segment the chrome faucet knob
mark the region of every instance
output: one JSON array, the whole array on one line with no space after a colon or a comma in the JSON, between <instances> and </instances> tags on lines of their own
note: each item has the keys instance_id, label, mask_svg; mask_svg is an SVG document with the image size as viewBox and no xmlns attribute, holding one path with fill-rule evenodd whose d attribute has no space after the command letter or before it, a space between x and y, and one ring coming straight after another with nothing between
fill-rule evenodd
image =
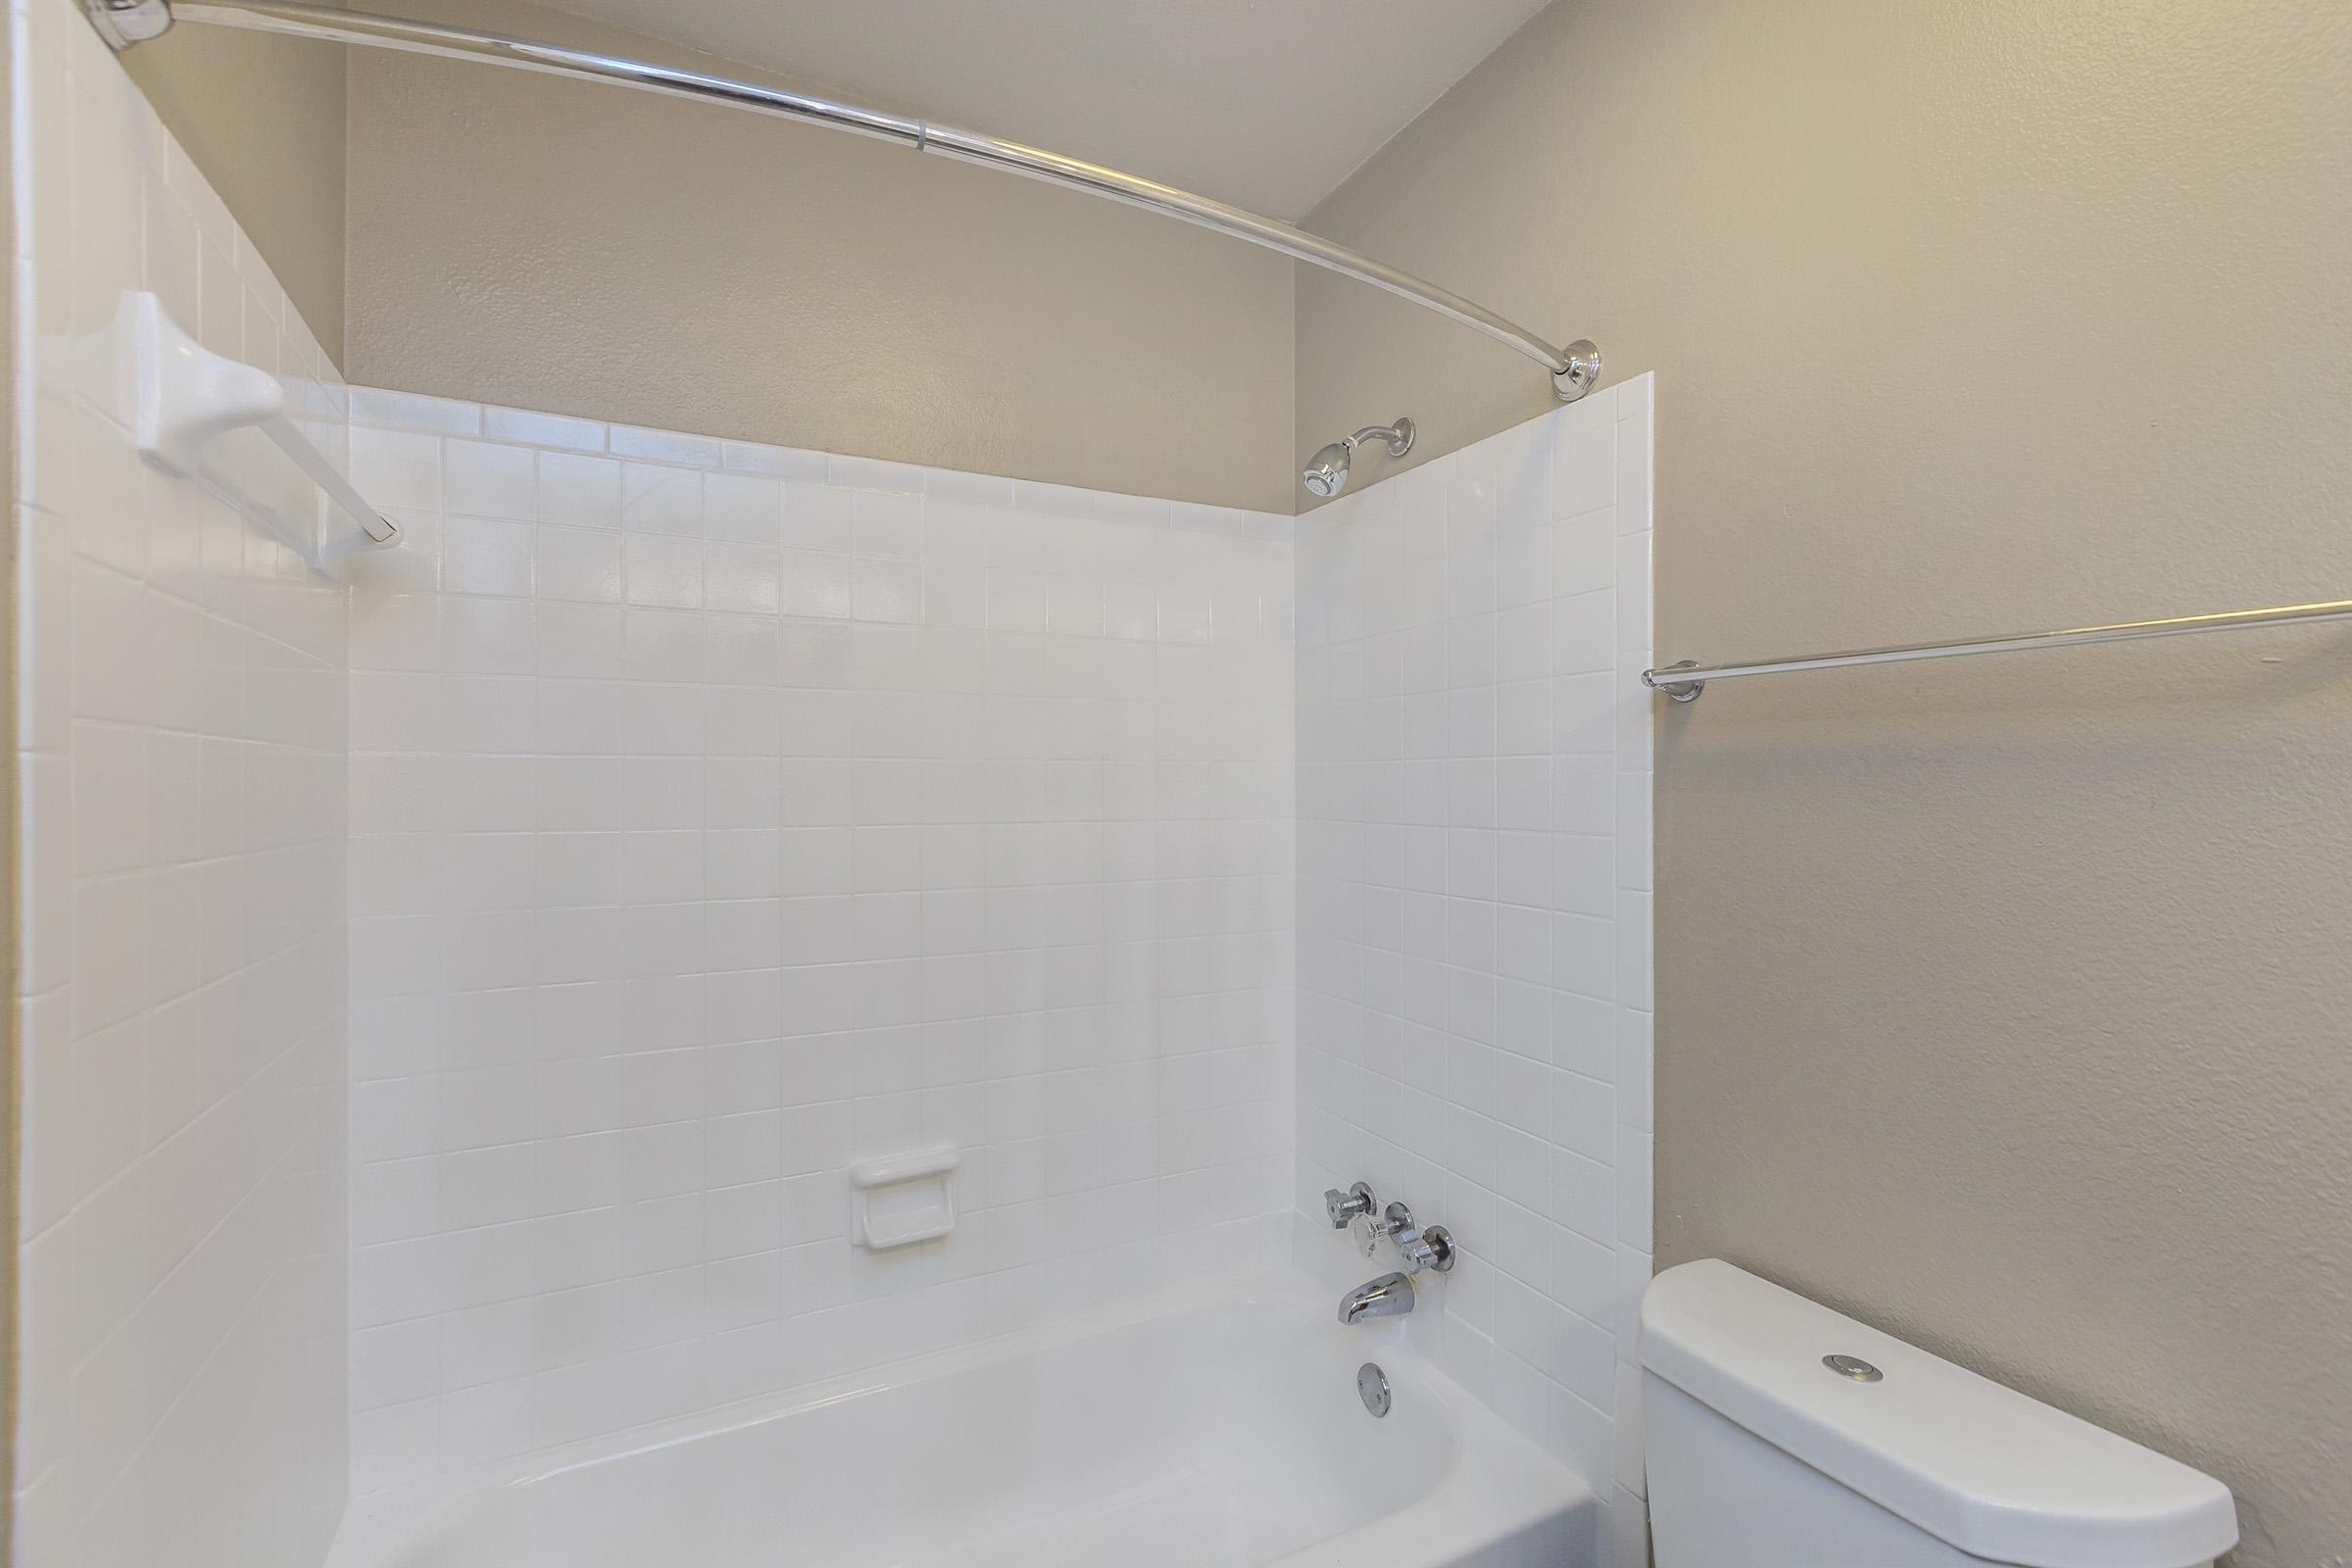
<instances>
[{"instance_id":1,"label":"chrome faucet knob","mask_svg":"<svg viewBox=\"0 0 2352 1568\"><path fill-rule=\"evenodd\" d=\"M1374 1255L1383 1241L1394 1241L1414 1231L1411 1211L1404 1203L1392 1201L1379 1215L1368 1211L1357 1215L1349 1225L1352 1240L1360 1252L1368 1258Z\"/></svg>"},{"instance_id":2,"label":"chrome faucet knob","mask_svg":"<svg viewBox=\"0 0 2352 1568\"><path fill-rule=\"evenodd\" d=\"M1449 1272L1456 1260L1456 1252L1446 1227L1433 1225L1423 1230L1408 1230L1396 1238L1405 1274L1418 1274L1427 1270Z\"/></svg>"},{"instance_id":3,"label":"chrome faucet knob","mask_svg":"<svg viewBox=\"0 0 2352 1568\"><path fill-rule=\"evenodd\" d=\"M1371 1213L1377 1203L1374 1195L1366 1183L1358 1181L1344 1193L1337 1189L1328 1190L1324 1196L1328 1220L1333 1229L1346 1229L1354 1217Z\"/></svg>"}]
</instances>

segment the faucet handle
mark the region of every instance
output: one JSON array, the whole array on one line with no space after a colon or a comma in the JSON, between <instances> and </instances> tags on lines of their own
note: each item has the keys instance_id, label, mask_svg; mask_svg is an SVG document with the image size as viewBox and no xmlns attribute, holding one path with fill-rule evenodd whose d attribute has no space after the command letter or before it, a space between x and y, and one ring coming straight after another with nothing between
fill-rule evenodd
<instances>
[{"instance_id":1,"label":"faucet handle","mask_svg":"<svg viewBox=\"0 0 2352 1568\"><path fill-rule=\"evenodd\" d=\"M1357 1181L1345 1193L1337 1189L1328 1190L1324 1196L1328 1220L1333 1230L1346 1229L1354 1216L1370 1214L1377 1203L1372 1191L1365 1182Z\"/></svg>"},{"instance_id":2,"label":"faucet handle","mask_svg":"<svg viewBox=\"0 0 2352 1568\"><path fill-rule=\"evenodd\" d=\"M1382 1241L1399 1241L1414 1234L1414 1221L1409 1207L1400 1201L1392 1201L1379 1216L1367 1212L1357 1216L1351 1223L1350 1229L1359 1251L1368 1258L1375 1254Z\"/></svg>"},{"instance_id":3,"label":"faucet handle","mask_svg":"<svg viewBox=\"0 0 2352 1568\"><path fill-rule=\"evenodd\" d=\"M1405 1231L1395 1239L1407 1275L1428 1271L1449 1272L1456 1262L1456 1252L1446 1227L1433 1225L1424 1229Z\"/></svg>"}]
</instances>

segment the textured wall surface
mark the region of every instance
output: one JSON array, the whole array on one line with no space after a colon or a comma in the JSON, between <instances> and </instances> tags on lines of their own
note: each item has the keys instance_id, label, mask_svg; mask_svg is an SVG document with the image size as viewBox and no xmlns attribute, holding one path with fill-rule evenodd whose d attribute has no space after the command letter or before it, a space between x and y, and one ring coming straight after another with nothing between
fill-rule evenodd
<instances>
[{"instance_id":1,"label":"textured wall surface","mask_svg":"<svg viewBox=\"0 0 2352 1568\"><path fill-rule=\"evenodd\" d=\"M1557 333L1597 338L1616 372L1659 370L1658 653L1726 659L2335 597L2351 582L2352 341L2352 11L2322 1L1945 6L1680 0L1623 6L1561 0L1464 81L1310 219L1311 225ZM1719 1253L2212 1470L2241 1494L2246 1563L2304 1568L2352 1553L2352 637L2320 629L1729 684L1659 717L1658 1261ZM1501 350L1392 303L1301 277L1298 448L1405 411L1432 458L1544 408L1544 379Z\"/></svg>"},{"instance_id":2,"label":"textured wall surface","mask_svg":"<svg viewBox=\"0 0 2352 1568\"><path fill-rule=\"evenodd\" d=\"M311 323L330 360L341 362L345 339L346 53L341 46L188 23L121 56L131 77L278 276L297 311Z\"/></svg>"},{"instance_id":3,"label":"textured wall surface","mask_svg":"<svg viewBox=\"0 0 2352 1568\"><path fill-rule=\"evenodd\" d=\"M354 477L409 527L402 550L374 559L353 605L353 1454L360 1493L870 1367L1143 1294L1275 1226L1291 1184L1293 681L1290 519L399 396L355 392ZM845 1236L848 1163L946 1144L961 1150L956 1234L895 1253L866 1252Z\"/></svg>"},{"instance_id":4,"label":"textured wall surface","mask_svg":"<svg viewBox=\"0 0 2352 1568\"><path fill-rule=\"evenodd\" d=\"M1435 1296L1439 1354L1459 1380L1594 1486L1615 1568L1646 1564L1634 1316L1650 1272L1650 706L1638 674L1648 664L1652 380L1642 376L1345 498L1302 520L1299 533L1298 1195L1313 1259L1350 1263L1354 1250L1326 1228L1320 1193L1360 1180L1449 1231L1467 1257L1453 1273L1420 1281Z\"/></svg>"},{"instance_id":5,"label":"textured wall surface","mask_svg":"<svg viewBox=\"0 0 2352 1568\"><path fill-rule=\"evenodd\" d=\"M150 289L207 348L273 371L322 447L341 451L344 398L321 350L223 206L69 0L16 0L10 9L18 151L18 467L14 506L17 709L20 1081L17 1495L10 1560L24 1568L179 1562L308 1568L321 1559L345 1500L344 918L346 621L341 586L308 568L306 537L284 543L226 502L311 502L310 483L250 430L208 445L213 486L166 478L139 459L112 371L130 352L115 330L125 291Z\"/></svg>"},{"instance_id":6,"label":"textured wall surface","mask_svg":"<svg viewBox=\"0 0 2352 1568\"><path fill-rule=\"evenodd\" d=\"M1291 512L1292 266L1278 257L1148 214L888 144L700 105L470 65L363 50L351 60L351 373L371 384L828 451L1199 502ZM727 71L717 63L525 5L419 3L419 14Z\"/></svg>"},{"instance_id":7,"label":"textured wall surface","mask_svg":"<svg viewBox=\"0 0 2352 1568\"><path fill-rule=\"evenodd\" d=\"M337 363L373 384L1131 493L1291 511L1292 268L1269 253L1092 199L833 132L515 73L185 23L123 56L132 75L241 221ZM416 0L403 14L758 77L761 74L516 0Z\"/></svg>"}]
</instances>

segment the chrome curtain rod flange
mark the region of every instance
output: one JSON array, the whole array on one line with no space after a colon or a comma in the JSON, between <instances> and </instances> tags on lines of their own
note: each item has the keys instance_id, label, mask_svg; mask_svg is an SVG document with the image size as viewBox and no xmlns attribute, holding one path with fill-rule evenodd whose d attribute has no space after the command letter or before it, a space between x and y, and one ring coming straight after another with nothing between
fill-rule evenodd
<instances>
[{"instance_id":1,"label":"chrome curtain rod flange","mask_svg":"<svg viewBox=\"0 0 2352 1568\"><path fill-rule=\"evenodd\" d=\"M2245 630L2292 624L2352 619L2352 600L2011 634L1992 638L1886 646L1741 664L1701 665L1690 661L1642 671L1643 684L1680 702L1692 702L1710 681L1819 669L2040 650L2212 632Z\"/></svg>"},{"instance_id":2,"label":"chrome curtain rod flange","mask_svg":"<svg viewBox=\"0 0 2352 1568\"><path fill-rule=\"evenodd\" d=\"M82 0L83 8L96 29L110 46L119 52L168 31L174 21L167 0Z\"/></svg>"},{"instance_id":3,"label":"chrome curtain rod flange","mask_svg":"<svg viewBox=\"0 0 2352 1568\"><path fill-rule=\"evenodd\" d=\"M1567 345L1563 351L1568 365L1552 373L1555 392L1560 402L1572 403L1581 399L1598 383L1601 368L1601 352L1591 339L1580 339Z\"/></svg>"},{"instance_id":4,"label":"chrome curtain rod flange","mask_svg":"<svg viewBox=\"0 0 2352 1568\"><path fill-rule=\"evenodd\" d=\"M1600 354L1589 339L1559 347L1460 295L1295 226L1191 192L1052 152L971 131L818 97L612 55L362 12L261 0L82 0L111 44L123 49L181 21L486 63L710 102L904 143L912 149L999 169L1152 211L1222 233L1380 288L1473 329L1544 367L1561 401L1574 402L1592 389L1599 377ZM148 19L143 32L122 21L130 12Z\"/></svg>"}]
</instances>

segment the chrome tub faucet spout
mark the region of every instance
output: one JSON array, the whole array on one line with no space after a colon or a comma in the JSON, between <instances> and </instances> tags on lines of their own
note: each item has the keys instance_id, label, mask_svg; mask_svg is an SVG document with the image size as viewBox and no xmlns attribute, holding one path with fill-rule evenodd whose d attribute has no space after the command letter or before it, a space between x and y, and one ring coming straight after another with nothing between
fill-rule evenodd
<instances>
[{"instance_id":1,"label":"chrome tub faucet spout","mask_svg":"<svg viewBox=\"0 0 2352 1568\"><path fill-rule=\"evenodd\" d=\"M1348 1292L1340 1301L1337 1320L1345 1325L1351 1325L1365 1319L1398 1316L1410 1313L1415 1303L1415 1294L1410 1279L1402 1273L1392 1272L1370 1281Z\"/></svg>"}]
</instances>

